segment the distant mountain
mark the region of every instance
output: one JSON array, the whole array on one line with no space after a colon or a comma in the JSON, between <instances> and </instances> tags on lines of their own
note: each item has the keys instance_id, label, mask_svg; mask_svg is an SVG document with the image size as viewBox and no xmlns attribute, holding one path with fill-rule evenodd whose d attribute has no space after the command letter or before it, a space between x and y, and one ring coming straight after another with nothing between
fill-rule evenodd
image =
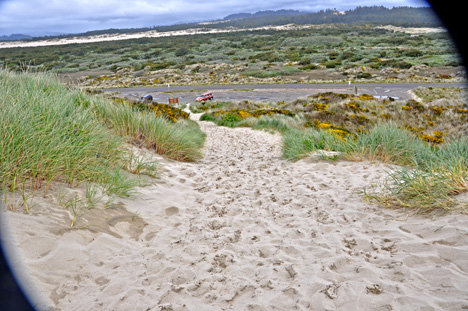
<instances>
[{"instance_id":1,"label":"distant mountain","mask_svg":"<svg viewBox=\"0 0 468 311\"><path fill-rule=\"evenodd\" d=\"M44 39L48 37L58 37L66 35L67 34L55 32L32 32L34 33L22 34L0 35L0 41L12 41L29 40Z\"/></svg>"},{"instance_id":2,"label":"distant mountain","mask_svg":"<svg viewBox=\"0 0 468 311\"><path fill-rule=\"evenodd\" d=\"M20 34L12 34L8 36L4 35L0 36L0 41L7 41L24 40L31 39L32 37L32 36Z\"/></svg>"},{"instance_id":3,"label":"distant mountain","mask_svg":"<svg viewBox=\"0 0 468 311\"><path fill-rule=\"evenodd\" d=\"M252 17L269 16L281 16L294 15L298 15L307 14L307 12L303 12L295 10L286 10L282 9L284 10L279 10L275 11L271 10L259 11L255 13L242 13L232 14L227 16L222 20L230 20L248 18Z\"/></svg>"},{"instance_id":4,"label":"distant mountain","mask_svg":"<svg viewBox=\"0 0 468 311\"><path fill-rule=\"evenodd\" d=\"M355 24L384 24L397 26L416 27L441 27L442 25L439 19L430 7L400 7L388 8L381 6L361 7L359 6L354 9L343 11L338 11L335 9L328 9L313 13L290 10L268 11L262 11L252 14L247 13L233 14L224 18L223 27L229 26L238 27L259 27L271 25L275 26L289 24L305 25L306 24L332 24L336 23Z\"/></svg>"},{"instance_id":5,"label":"distant mountain","mask_svg":"<svg viewBox=\"0 0 468 311\"><path fill-rule=\"evenodd\" d=\"M233 20L238 19L247 18L252 16L252 13L237 13L235 14L231 14L222 19L225 20Z\"/></svg>"},{"instance_id":6,"label":"distant mountain","mask_svg":"<svg viewBox=\"0 0 468 311\"><path fill-rule=\"evenodd\" d=\"M359 6L354 9L343 11L332 9L321 10L313 13L290 10L266 11L260 11L256 13L239 13L229 15L222 19L222 23L218 22L164 26L156 26L152 29L162 32L168 31L185 30L191 28L221 28L226 27L251 28L269 26L277 26L291 24L304 25L309 24L313 25L341 23L346 24L385 25L391 25L405 27L443 27L441 22L431 7L397 7L389 8L382 6L377 6L363 7Z\"/></svg>"}]
</instances>

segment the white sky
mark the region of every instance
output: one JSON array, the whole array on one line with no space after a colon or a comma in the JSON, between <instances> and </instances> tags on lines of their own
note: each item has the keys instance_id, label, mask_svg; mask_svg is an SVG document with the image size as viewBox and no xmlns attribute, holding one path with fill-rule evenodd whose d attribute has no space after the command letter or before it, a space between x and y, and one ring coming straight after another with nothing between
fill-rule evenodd
<instances>
[{"instance_id":1,"label":"white sky","mask_svg":"<svg viewBox=\"0 0 468 311\"><path fill-rule=\"evenodd\" d=\"M57 33L76 33L113 28L136 28L163 25L170 25L178 23L221 19L230 14L239 13L253 13L263 10L289 9L314 12L324 9L348 10L360 6L368 6L381 5L389 8L401 6L410 6L415 7L430 6L425 0L358 0L354 1L344 0L311 0L307 1L291 0L220 0L168 0L164 1L158 0L44 0L0 0L0 35L8 35L16 33L39 35Z\"/></svg>"}]
</instances>

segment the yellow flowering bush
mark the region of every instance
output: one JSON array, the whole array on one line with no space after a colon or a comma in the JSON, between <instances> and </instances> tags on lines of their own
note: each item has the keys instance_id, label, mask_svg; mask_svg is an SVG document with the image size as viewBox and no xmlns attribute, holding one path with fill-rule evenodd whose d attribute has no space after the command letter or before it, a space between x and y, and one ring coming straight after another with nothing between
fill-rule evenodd
<instances>
[{"instance_id":1,"label":"yellow flowering bush","mask_svg":"<svg viewBox=\"0 0 468 311\"><path fill-rule=\"evenodd\" d=\"M176 122L181 119L189 119L189 113L188 113L177 108L167 104L153 103L152 103L150 107L150 111L154 112L157 116L163 117L168 119L171 121Z\"/></svg>"},{"instance_id":2,"label":"yellow flowering bush","mask_svg":"<svg viewBox=\"0 0 468 311\"><path fill-rule=\"evenodd\" d=\"M434 106L430 108L433 113L438 116L442 115L445 109L442 107Z\"/></svg>"},{"instance_id":3,"label":"yellow flowering bush","mask_svg":"<svg viewBox=\"0 0 468 311\"><path fill-rule=\"evenodd\" d=\"M407 110L414 110L419 112L423 112L425 109L424 105L423 105L419 102L415 100L411 99L412 100L407 101L406 105L402 105L402 109Z\"/></svg>"},{"instance_id":4,"label":"yellow flowering bush","mask_svg":"<svg viewBox=\"0 0 468 311\"><path fill-rule=\"evenodd\" d=\"M314 103L313 102L312 106L315 111L323 111L327 110L329 106L328 104Z\"/></svg>"},{"instance_id":5,"label":"yellow flowering bush","mask_svg":"<svg viewBox=\"0 0 468 311\"><path fill-rule=\"evenodd\" d=\"M316 129L323 130L340 138L341 139L345 139L350 136L354 135L351 133L343 127L341 126L334 125L330 123L325 122L321 122L318 120L314 120L310 125L316 128Z\"/></svg>"},{"instance_id":6,"label":"yellow flowering bush","mask_svg":"<svg viewBox=\"0 0 468 311\"><path fill-rule=\"evenodd\" d=\"M177 122L178 120L185 119L189 119L189 113L185 112L180 109L167 104L163 104L155 102L148 104L137 101L130 101L124 98L113 97L113 102L118 104L122 104L129 105L135 108L140 111L145 112L151 112L157 115L157 116L165 118L173 122Z\"/></svg>"},{"instance_id":7,"label":"yellow flowering bush","mask_svg":"<svg viewBox=\"0 0 468 311\"><path fill-rule=\"evenodd\" d=\"M418 135L419 138L432 144L440 144L444 142L443 135L444 137L444 133L439 131L433 131L433 136L426 134L422 134Z\"/></svg>"},{"instance_id":8,"label":"yellow flowering bush","mask_svg":"<svg viewBox=\"0 0 468 311\"><path fill-rule=\"evenodd\" d=\"M375 98L374 96L367 94L363 94L359 96L356 98L359 100L374 100Z\"/></svg>"},{"instance_id":9,"label":"yellow flowering bush","mask_svg":"<svg viewBox=\"0 0 468 311\"><path fill-rule=\"evenodd\" d=\"M247 111L242 109L236 108L227 111L222 109L216 111L212 113L214 117L215 116L221 116L229 114L238 116L241 119L245 119L249 117L260 118L258 117L279 114L289 116L295 116L293 115L295 114L288 110L281 109L275 108L271 108L259 109L251 111Z\"/></svg>"}]
</instances>

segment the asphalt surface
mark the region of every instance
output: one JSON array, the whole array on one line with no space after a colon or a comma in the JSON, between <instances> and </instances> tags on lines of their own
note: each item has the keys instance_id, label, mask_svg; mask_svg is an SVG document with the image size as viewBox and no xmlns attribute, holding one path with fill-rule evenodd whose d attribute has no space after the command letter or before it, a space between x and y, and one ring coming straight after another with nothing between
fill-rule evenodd
<instances>
[{"instance_id":1,"label":"asphalt surface","mask_svg":"<svg viewBox=\"0 0 468 311\"><path fill-rule=\"evenodd\" d=\"M153 96L153 100L161 103L168 102L169 98L178 98L179 103L190 103L194 102L197 96L202 93L208 91L212 92L214 96L214 100L227 100L231 101L244 100L250 100L271 102L284 101L292 101L298 98L329 91L340 93L357 94L368 94L378 98L386 98L391 97L397 100L407 100L412 98L409 91L418 87L467 87L466 83L394 83L390 84L374 83L369 84L263 84L241 85L216 85L182 86L148 87L126 88L101 89L106 92L117 92L121 97L139 99L141 96L149 94Z\"/></svg>"}]
</instances>

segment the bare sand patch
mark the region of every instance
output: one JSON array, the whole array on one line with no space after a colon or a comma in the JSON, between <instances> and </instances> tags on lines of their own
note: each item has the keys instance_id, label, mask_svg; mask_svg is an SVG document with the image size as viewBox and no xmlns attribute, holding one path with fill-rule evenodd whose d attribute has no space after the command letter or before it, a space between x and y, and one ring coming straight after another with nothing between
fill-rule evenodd
<instances>
[{"instance_id":1,"label":"bare sand patch","mask_svg":"<svg viewBox=\"0 0 468 311\"><path fill-rule=\"evenodd\" d=\"M395 32L403 32L411 34L421 34L437 32L446 32L447 30L441 27L400 27L391 25L387 25L385 26L381 26L375 27L379 29L384 29Z\"/></svg>"}]
</instances>

